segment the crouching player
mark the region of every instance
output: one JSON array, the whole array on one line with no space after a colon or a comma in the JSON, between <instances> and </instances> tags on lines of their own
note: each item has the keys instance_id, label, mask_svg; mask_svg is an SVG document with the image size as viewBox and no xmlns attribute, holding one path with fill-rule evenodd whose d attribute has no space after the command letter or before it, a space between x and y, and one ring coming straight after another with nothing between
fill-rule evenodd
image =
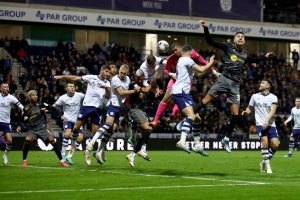
<instances>
[{"instance_id":1,"label":"crouching player","mask_svg":"<svg viewBox=\"0 0 300 200\"><path fill-rule=\"evenodd\" d=\"M50 143L52 145L55 152L57 156L60 161L60 165L63 167L68 167L68 164L64 162L60 151L52 135L50 135L47 129L47 119L45 113L47 110L47 108L42 106L43 105L38 104L38 96L36 91L32 90L28 92L29 104L25 106L24 111L24 120L29 124L30 130L29 128L30 133L26 136L23 149L23 158L22 165L23 167L27 167L27 157L30 145L39 138ZM19 132L20 128L18 127L17 131Z\"/></svg>"}]
</instances>

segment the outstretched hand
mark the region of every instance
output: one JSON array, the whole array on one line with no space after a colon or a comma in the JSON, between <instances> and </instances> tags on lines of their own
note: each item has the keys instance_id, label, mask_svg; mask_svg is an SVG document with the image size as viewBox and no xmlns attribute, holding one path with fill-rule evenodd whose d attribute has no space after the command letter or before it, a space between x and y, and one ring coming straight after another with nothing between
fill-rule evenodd
<instances>
[{"instance_id":1,"label":"outstretched hand","mask_svg":"<svg viewBox=\"0 0 300 200\"><path fill-rule=\"evenodd\" d=\"M207 27L207 22L206 21L201 19L202 20L197 21L199 22L201 26L206 27Z\"/></svg>"}]
</instances>

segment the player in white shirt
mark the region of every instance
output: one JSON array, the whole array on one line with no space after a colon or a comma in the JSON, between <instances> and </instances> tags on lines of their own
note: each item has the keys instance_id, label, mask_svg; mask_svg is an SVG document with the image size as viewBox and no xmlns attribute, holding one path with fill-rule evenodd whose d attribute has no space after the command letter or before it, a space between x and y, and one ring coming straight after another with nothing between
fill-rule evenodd
<instances>
[{"instance_id":1,"label":"player in white shirt","mask_svg":"<svg viewBox=\"0 0 300 200\"><path fill-rule=\"evenodd\" d=\"M87 150L91 151L96 141L100 137L102 137L100 145L95 156L98 162L98 163L102 164L105 159L102 157L104 149L106 145L111 137L113 133L113 125L119 123L119 119L121 115L121 107L122 107L126 97L131 94L137 93L141 90L138 86L132 90L129 90L130 79L127 75L129 71L128 65L122 65L119 70L119 74L114 76L111 81L112 95L107 105L107 111L105 124L103 124L94 136L87 146Z\"/></svg>"},{"instance_id":2,"label":"player in white shirt","mask_svg":"<svg viewBox=\"0 0 300 200\"><path fill-rule=\"evenodd\" d=\"M69 164L73 165L73 161L65 155L66 149L68 145L68 142L72 135L71 134L81 106L82 101L84 97L84 94L80 92L76 92L75 84L73 83L67 83L65 87L67 93L61 96L53 105L53 107L59 108L58 107L62 108L63 114L60 118L64 121L63 122L64 135L62 143L62 148L61 153L64 160L64 161L68 161ZM81 136L82 138L82 134L80 132Z\"/></svg>"},{"instance_id":3,"label":"player in white shirt","mask_svg":"<svg viewBox=\"0 0 300 200\"><path fill-rule=\"evenodd\" d=\"M103 110L103 100L105 97L110 98L111 96L111 89L110 82L106 79L110 74L110 67L107 65L103 65L98 76L96 75L88 75L80 76L68 75L64 76L64 75L55 76L54 79L64 79L72 81L82 80L87 83L87 90L81 107L76 121L73 130L73 139L77 138L76 142L76 146L79 146L83 139L78 137L80 129L83 125L87 123L88 118L90 118L92 123L92 134L94 135L97 131L99 129ZM90 166L91 162L89 151L85 151L86 163ZM72 158L74 152L69 152L68 158Z\"/></svg>"},{"instance_id":4,"label":"player in white shirt","mask_svg":"<svg viewBox=\"0 0 300 200\"><path fill-rule=\"evenodd\" d=\"M161 66L166 64L166 59L152 55L148 55L146 61L145 61L141 64L140 69L143 71L144 75L144 79L149 82L153 77L157 71Z\"/></svg>"},{"instance_id":5,"label":"player in white shirt","mask_svg":"<svg viewBox=\"0 0 300 200\"><path fill-rule=\"evenodd\" d=\"M193 105L194 107L194 102L190 93L191 88L194 75L194 73L202 73L208 69L213 65L214 60L214 56L210 57L210 61L207 65L200 66L195 63L191 57L192 46L187 45L182 46L182 57L178 61L176 69L176 81L172 88L172 99L178 106L180 111L184 114L185 118L182 124L181 131L181 137L179 141L176 145L178 148L190 153L190 149L186 147L186 138L188 134L190 134L193 125L195 120L199 118L197 116L194 112ZM192 150L204 156L207 156L207 154L200 145L200 137L195 141L196 145Z\"/></svg>"},{"instance_id":6,"label":"player in white shirt","mask_svg":"<svg viewBox=\"0 0 300 200\"><path fill-rule=\"evenodd\" d=\"M270 164L270 160L278 149L280 143L276 127L274 115L276 111L278 102L278 98L274 94L270 93L271 85L272 87L271 81L267 80L263 80L260 84L259 90L260 92L252 95L248 107L242 113L241 115L250 114L252 109L254 108L256 124L256 129L261 141L261 151L263 160L260 164L260 171L263 172L272 173Z\"/></svg>"},{"instance_id":7,"label":"player in white shirt","mask_svg":"<svg viewBox=\"0 0 300 200\"><path fill-rule=\"evenodd\" d=\"M5 136L6 145L5 150L3 157L3 162L6 166L7 165L9 164L8 159L8 153L10 149L11 151L12 145L12 132L10 122L11 106L14 105L18 107L21 111L23 116L23 110L24 106L20 103L18 99L9 93L9 85L6 83L2 83L0 87L0 93L1 91L0 98L0 131L3 131L3 135Z\"/></svg>"},{"instance_id":8,"label":"player in white shirt","mask_svg":"<svg viewBox=\"0 0 300 200\"><path fill-rule=\"evenodd\" d=\"M288 154L283 157L292 157L296 139L299 138L300 132L300 97L297 97L295 100L295 107L291 109L291 114L288 119L284 122L284 125L287 126L287 125L290 121L294 120L294 126L290 136L289 146L289 150Z\"/></svg>"}]
</instances>

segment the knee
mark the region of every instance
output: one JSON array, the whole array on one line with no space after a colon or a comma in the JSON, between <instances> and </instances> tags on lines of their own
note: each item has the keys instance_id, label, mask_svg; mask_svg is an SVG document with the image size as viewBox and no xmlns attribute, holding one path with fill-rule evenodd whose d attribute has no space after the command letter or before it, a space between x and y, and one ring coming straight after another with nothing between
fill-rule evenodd
<instances>
[{"instance_id":1,"label":"knee","mask_svg":"<svg viewBox=\"0 0 300 200\"><path fill-rule=\"evenodd\" d=\"M280 141L278 140L274 140L276 141L272 141L271 144L271 148L275 150L277 150L280 144Z\"/></svg>"}]
</instances>

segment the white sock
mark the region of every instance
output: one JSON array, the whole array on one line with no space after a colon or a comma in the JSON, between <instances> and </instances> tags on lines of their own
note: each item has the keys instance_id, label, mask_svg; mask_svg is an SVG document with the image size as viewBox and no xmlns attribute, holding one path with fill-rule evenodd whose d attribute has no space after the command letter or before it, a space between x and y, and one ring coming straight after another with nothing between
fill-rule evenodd
<instances>
[{"instance_id":1,"label":"white sock","mask_svg":"<svg viewBox=\"0 0 300 200\"><path fill-rule=\"evenodd\" d=\"M195 146L198 145L200 145L200 136L194 136L194 140Z\"/></svg>"},{"instance_id":2,"label":"white sock","mask_svg":"<svg viewBox=\"0 0 300 200\"><path fill-rule=\"evenodd\" d=\"M181 132L181 135L180 142L184 142L185 144L186 140L187 134L186 132Z\"/></svg>"},{"instance_id":3,"label":"white sock","mask_svg":"<svg viewBox=\"0 0 300 200\"><path fill-rule=\"evenodd\" d=\"M99 137L101 134L101 133L97 131L90 142L91 142L92 145L94 145L96 141Z\"/></svg>"},{"instance_id":4,"label":"white sock","mask_svg":"<svg viewBox=\"0 0 300 200\"><path fill-rule=\"evenodd\" d=\"M101 140L100 143L99 148L98 146L97 152L98 152L103 149L105 148L106 144L106 143Z\"/></svg>"},{"instance_id":5,"label":"white sock","mask_svg":"<svg viewBox=\"0 0 300 200\"><path fill-rule=\"evenodd\" d=\"M226 141L229 141L230 139L230 137L229 139L226 135L223 139Z\"/></svg>"},{"instance_id":6,"label":"white sock","mask_svg":"<svg viewBox=\"0 0 300 200\"><path fill-rule=\"evenodd\" d=\"M132 152L131 152L130 156L135 157L136 153Z\"/></svg>"},{"instance_id":7,"label":"white sock","mask_svg":"<svg viewBox=\"0 0 300 200\"><path fill-rule=\"evenodd\" d=\"M141 148L141 150L145 152L146 150L146 144L143 144Z\"/></svg>"}]
</instances>

